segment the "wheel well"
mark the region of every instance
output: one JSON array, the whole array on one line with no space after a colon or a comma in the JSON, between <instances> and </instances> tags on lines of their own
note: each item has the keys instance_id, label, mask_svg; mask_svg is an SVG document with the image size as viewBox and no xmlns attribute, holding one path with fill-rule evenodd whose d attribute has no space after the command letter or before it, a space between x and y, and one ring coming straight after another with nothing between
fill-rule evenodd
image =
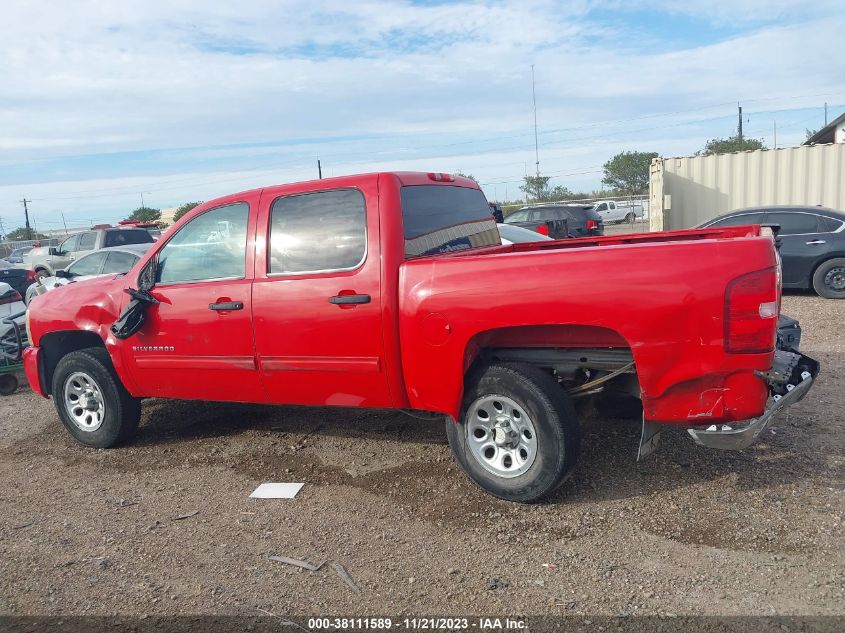
<instances>
[{"instance_id":1,"label":"wheel well","mask_svg":"<svg viewBox=\"0 0 845 633\"><path fill-rule=\"evenodd\" d=\"M481 333L473 338L467 347L464 362L465 373L481 364L496 362L518 362L533 365L554 375L565 389L577 388L604 376L614 381L614 388L639 397L640 391L633 355L628 343L619 333L607 328L595 326L569 325L543 325L502 328Z\"/></svg>"},{"instance_id":2,"label":"wheel well","mask_svg":"<svg viewBox=\"0 0 845 633\"><path fill-rule=\"evenodd\" d=\"M52 382L54 371L61 358L71 352L92 347L105 347L103 340L94 332L73 330L75 331L68 331L52 332L41 337L39 344L43 354L43 363L40 364L41 382L45 392L49 395L52 390Z\"/></svg>"}]
</instances>

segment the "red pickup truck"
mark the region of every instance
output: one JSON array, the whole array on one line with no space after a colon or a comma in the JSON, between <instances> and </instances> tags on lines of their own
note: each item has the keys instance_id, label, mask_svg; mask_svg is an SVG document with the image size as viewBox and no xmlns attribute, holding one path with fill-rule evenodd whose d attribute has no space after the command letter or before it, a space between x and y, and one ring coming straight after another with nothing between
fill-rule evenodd
<instances>
[{"instance_id":1,"label":"red pickup truck","mask_svg":"<svg viewBox=\"0 0 845 633\"><path fill-rule=\"evenodd\" d=\"M128 274L69 284L35 300L27 316L31 346L25 353L25 370L34 391L52 397L64 426L81 444L107 448L130 439L140 420L141 399L151 397L327 406L411 409L446 414L448 438L457 460L468 476L494 496L529 502L547 495L561 483L576 461L580 427L572 404L577 398L624 392L641 398L643 411L642 456L654 449L658 431L668 424L685 427L701 445L740 449L751 443L776 411L803 397L818 371L817 363L793 351L775 350L780 300L779 262L772 233L759 225L502 245L485 197L473 180L436 173L379 173L268 187L208 201L184 216Z\"/></svg>"}]
</instances>

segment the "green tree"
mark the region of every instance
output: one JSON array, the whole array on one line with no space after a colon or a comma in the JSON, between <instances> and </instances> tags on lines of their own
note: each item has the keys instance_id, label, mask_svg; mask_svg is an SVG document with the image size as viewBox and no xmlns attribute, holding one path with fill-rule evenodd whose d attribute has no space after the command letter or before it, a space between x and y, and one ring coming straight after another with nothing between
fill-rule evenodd
<instances>
[{"instance_id":1,"label":"green tree","mask_svg":"<svg viewBox=\"0 0 845 633\"><path fill-rule=\"evenodd\" d=\"M459 171L454 173L454 175L464 177L469 179L472 180L477 183L478 182L476 178L471 174L465 174Z\"/></svg>"},{"instance_id":2,"label":"green tree","mask_svg":"<svg viewBox=\"0 0 845 633\"><path fill-rule=\"evenodd\" d=\"M174 223L183 217L185 214L201 204L202 204L201 200L196 202L191 202L185 203L179 206L175 212L173 219Z\"/></svg>"},{"instance_id":3,"label":"green tree","mask_svg":"<svg viewBox=\"0 0 845 633\"><path fill-rule=\"evenodd\" d=\"M602 183L632 195L646 193L649 187L650 167L652 159L657 158L659 153L653 152L634 152L624 151L617 154L603 165L604 175Z\"/></svg>"},{"instance_id":4,"label":"green tree","mask_svg":"<svg viewBox=\"0 0 845 633\"><path fill-rule=\"evenodd\" d=\"M519 187L530 199L537 201L547 200L551 192L549 186L550 176L530 176L526 175L524 178L524 184Z\"/></svg>"},{"instance_id":5,"label":"green tree","mask_svg":"<svg viewBox=\"0 0 845 633\"><path fill-rule=\"evenodd\" d=\"M132 220L144 222L150 222L158 220L161 218L161 214L160 210L143 206L136 209L130 214L129 219Z\"/></svg>"},{"instance_id":6,"label":"green tree","mask_svg":"<svg viewBox=\"0 0 845 633\"><path fill-rule=\"evenodd\" d=\"M764 149L763 140L744 137L741 138L737 135L723 139L719 138L708 140L703 150L697 153L697 155L704 155L719 154L743 151Z\"/></svg>"},{"instance_id":7,"label":"green tree","mask_svg":"<svg viewBox=\"0 0 845 633\"><path fill-rule=\"evenodd\" d=\"M806 139L805 137L805 142L810 140L819 130L815 130L807 129L805 127Z\"/></svg>"},{"instance_id":8,"label":"green tree","mask_svg":"<svg viewBox=\"0 0 845 633\"><path fill-rule=\"evenodd\" d=\"M10 232L6 235L6 239L10 241L17 241L34 240L49 239L47 235L39 233L32 229L29 232L29 237L27 234L27 229L24 227L19 227Z\"/></svg>"},{"instance_id":9,"label":"green tree","mask_svg":"<svg viewBox=\"0 0 845 633\"><path fill-rule=\"evenodd\" d=\"M566 187L561 185L557 185L549 191L549 199L557 201L558 200L572 199L575 196L571 190Z\"/></svg>"}]
</instances>

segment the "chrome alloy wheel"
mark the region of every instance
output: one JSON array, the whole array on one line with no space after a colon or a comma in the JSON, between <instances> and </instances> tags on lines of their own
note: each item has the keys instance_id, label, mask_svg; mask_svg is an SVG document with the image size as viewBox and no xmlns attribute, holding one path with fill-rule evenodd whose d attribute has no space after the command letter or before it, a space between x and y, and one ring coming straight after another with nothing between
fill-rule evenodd
<instances>
[{"instance_id":1,"label":"chrome alloy wheel","mask_svg":"<svg viewBox=\"0 0 845 633\"><path fill-rule=\"evenodd\" d=\"M106 411L104 399L100 387L91 376L83 372L75 372L69 376L65 383L64 390L64 404L69 417L78 428L87 432L94 432L102 425Z\"/></svg>"},{"instance_id":2,"label":"chrome alloy wheel","mask_svg":"<svg viewBox=\"0 0 845 633\"><path fill-rule=\"evenodd\" d=\"M467 412L466 419L466 444L471 454L481 466L494 475L505 478L514 478L526 472L534 462L537 452L537 439L534 425L525 410L511 398L498 395L486 395L472 403Z\"/></svg>"}]
</instances>

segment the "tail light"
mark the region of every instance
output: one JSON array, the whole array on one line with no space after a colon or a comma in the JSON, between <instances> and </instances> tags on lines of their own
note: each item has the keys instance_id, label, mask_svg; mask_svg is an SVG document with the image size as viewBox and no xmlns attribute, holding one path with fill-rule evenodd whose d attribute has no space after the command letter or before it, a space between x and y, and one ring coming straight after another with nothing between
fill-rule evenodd
<instances>
[{"instance_id":1,"label":"tail light","mask_svg":"<svg viewBox=\"0 0 845 633\"><path fill-rule=\"evenodd\" d=\"M26 273L26 278L27 282L35 282L37 278L37 274L36 272L32 270L28 270Z\"/></svg>"},{"instance_id":2,"label":"tail light","mask_svg":"<svg viewBox=\"0 0 845 633\"><path fill-rule=\"evenodd\" d=\"M536 231L538 233L545 236L549 236L549 229L548 225L544 224L542 224L537 226Z\"/></svg>"},{"instance_id":3,"label":"tail light","mask_svg":"<svg viewBox=\"0 0 845 633\"><path fill-rule=\"evenodd\" d=\"M586 220L586 229L589 230L597 230L598 228L598 221L590 219Z\"/></svg>"},{"instance_id":4,"label":"tail light","mask_svg":"<svg viewBox=\"0 0 845 633\"><path fill-rule=\"evenodd\" d=\"M454 176L445 173L435 172L429 172L428 177L432 180L438 182L454 182L455 180Z\"/></svg>"},{"instance_id":5,"label":"tail light","mask_svg":"<svg viewBox=\"0 0 845 633\"><path fill-rule=\"evenodd\" d=\"M724 347L727 353L767 353L773 351L775 344L779 309L780 281L777 266L746 274L732 280L727 287L725 297Z\"/></svg>"},{"instance_id":6,"label":"tail light","mask_svg":"<svg viewBox=\"0 0 845 633\"><path fill-rule=\"evenodd\" d=\"M0 305L3 305L17 302L23 300L19 292L13 290L0 298Z\"/></svg>"}]
</instances>

